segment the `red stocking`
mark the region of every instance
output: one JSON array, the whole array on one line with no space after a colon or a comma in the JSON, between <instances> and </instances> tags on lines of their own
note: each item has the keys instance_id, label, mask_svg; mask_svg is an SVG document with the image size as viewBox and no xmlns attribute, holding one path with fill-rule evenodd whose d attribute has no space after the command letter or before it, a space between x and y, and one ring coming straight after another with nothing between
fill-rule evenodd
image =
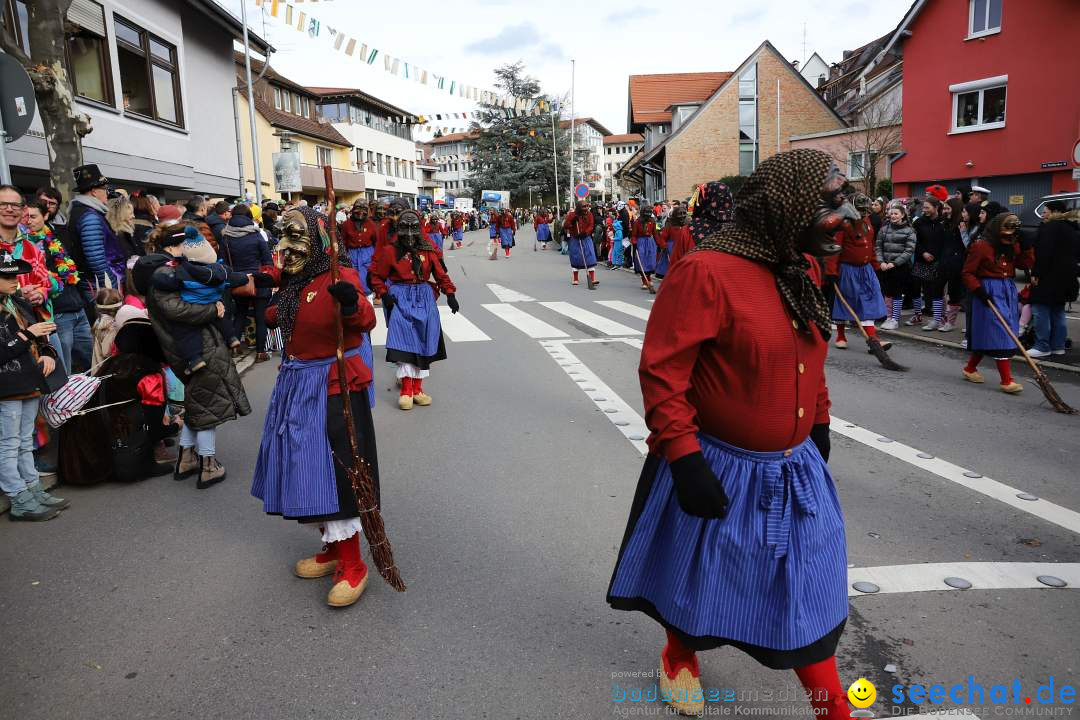
<instances>
[{"instance_id":1,"label":"red stocking","mask_svg":"<svg viewBox=\"0 0 1080 720\"><path fill-rule=\"evenodd\" d=\"M667 630L667 643L662 652L662 660L665 672L670 679L674 679L682 667L686 667L695 678L700 676L699 666L694 651L686 647L672 630Z\"/></svg>"},{"instance_id":2,"label":"red stocking","mask_svg":"<svg viewBox=\"0 0 1080 720\"><path fill-rule=\"evenodd\" d=\"M836 328L837 333L836 338L837 341L846 341L846 336L845 325L841 323L837 323Z\"/></svg>"},{"instance_id":3,"label":"red stocking","mask_svg":"<svg viewBox=\"0 0 1080 720\"><path fill-rule=\"evenodd\" d=\"M815 717L825 720L846 720L850 718L850 712L844 692L841 687L834 656L822 661L795 669L797 675L804 688L810 695L810 701L815 711Z\"/></svg>"},{"instance_id":4,"label":"red stocking","mask_svg":"<svg viewBox=\"0 0 1080 720\"><path fill-rule=\"evenodd\" d=\"M1000 381L1001 385L1010 385L1013 381L1011 373L1011 361L1008 359L996 359L995 361L1000 377Z\"/></svg>"},{"instance_id":5,"label":"red stocking","mask_svg":"<svg viewBox=\"0 0 1080 720\"><path fill-rule=\"evenodd\" d=\"M964 369L966 372L971 373L975 372L979 364L984 356L980 353L972 353L967 364Z\"/></svg>"},{"instance_id":6,"label":"red stocking","mask_svg":"<svg viewBox=\"0 0 1080 720\"><path fill-rule=\"evenodd\" d=\"M579 271L573 269L572 274L572 282L576 285L579 281Z\"/></svg>"},{"instance_id":7,"label":"red stocking","mask_svg":"<svg viewBox=\"0 0 1080 720\"><path fill-rule=\"evenodd\" d=\"M414 385L415 382L413 378L406 376L401 378L401 387L400 396L404 397L406 396L411 397L415 394Z\"/></svg>"},{"instance_id":8,"label":"red stocking","mask_svg":"<svg viewBox=\"0 0 1080 720\"><path fill-rule=\"evenodd\" d=\"M587 271L588 273L589 278L594 284L596 280L595 275L595 271L594 269L590 269Z\"/></svg>"},{"instance_id":9,"label":"red stocking","mask_svg":"<svg viewBox=\"0 0 1080 720\"><path fill-rule=\"evenodd\" d=\"M367 567L362 558L360 543L360 533L356 532L352 537L332 544L337 547L339 561L334 579L335 584L343 579L348 581L351 587L357 587L367 574Z\"/></svg>"},{"instance_id":10,"label":"red stocking","mask_svg":"<svg viewBox=\"0 0 1080 720\"><path fill-rule=\"evenodd\" d=\"M412 395L418 395L423 393L423 389L422 385L423 379L413 379L412 386Z\"/></svg>"},{"instance_id":11,"label":"red stocking","mask_svg":"<svg viewBox=\"0 0 1080 720\"><path fill-rule=\"evenodd\" d=\"M862 326L866 333L872 338L877 337L877 328L873 325Z\"/></svg>"}]
</instances>

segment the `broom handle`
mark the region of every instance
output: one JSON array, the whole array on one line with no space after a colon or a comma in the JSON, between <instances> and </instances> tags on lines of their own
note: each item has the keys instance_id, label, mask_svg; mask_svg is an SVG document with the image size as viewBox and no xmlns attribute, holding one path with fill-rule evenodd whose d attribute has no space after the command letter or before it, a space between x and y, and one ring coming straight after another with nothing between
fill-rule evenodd
<instances>
[{"instance_id":1,"label":"broom handle","mask_svg":"<svg viewBox=\"0 0 1080 720\"><path fill-rule=\"evenodd\" d=\"M849 314L855 321L860 332L867 341L870 341L870 336L863 327L859 318L844 297L838 287L834 287L834 289L836 296Z\"/></svg>"},{"instance_id":2,"label":"broom handle","mask_svg":"<svg viewBox=\"0 0 1080 720\"><path fill-rule=\"evenodd\" d=\"M1027 352L1018 338L995 305L992 299L988 299L986 303L1021 353L1032 370L1038 377L1044 374Z\"/></svg>"}]
</instances>

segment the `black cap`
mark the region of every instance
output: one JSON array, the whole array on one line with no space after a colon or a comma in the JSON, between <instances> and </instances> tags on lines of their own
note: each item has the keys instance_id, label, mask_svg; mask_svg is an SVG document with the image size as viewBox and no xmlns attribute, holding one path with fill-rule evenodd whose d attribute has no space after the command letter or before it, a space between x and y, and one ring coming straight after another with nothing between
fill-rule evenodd
<instances>
[{"instance_id":1,"label":"black cap","mask_svg":"<svg viewBox=\"0 0 1080 720\"><path fill-rule=\"evenodd\" d=\"M33 268L30 263L24 260L15 258L9 250L3 250L0 254L0 277L15 277L26 274L31 272Z\"/></svg>"},{"instance_id":2,"label":"black cap","mask_svg":"<svg viewBox=\"0 0 1080 720\"><path fill-rule=\"evenodd\" d=\"M76 167L73 174L76 185L76 190L81 193L85 193L96 188L105 187L109 184L109 180L102 173L96 164L90 164Z\"/></svg>"}]
</instances>

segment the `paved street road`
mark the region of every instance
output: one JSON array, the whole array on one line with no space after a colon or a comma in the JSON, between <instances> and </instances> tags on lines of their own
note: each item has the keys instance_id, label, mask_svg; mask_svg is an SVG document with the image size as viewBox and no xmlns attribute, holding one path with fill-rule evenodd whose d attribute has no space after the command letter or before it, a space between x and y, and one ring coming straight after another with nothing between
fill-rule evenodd
<instances>
[{"instance_id":1,"label":"paved street road","mask_svg":"<svg viewBox=\"0 0 1080 720\"><path fill-rule=\"evenodd\" d=\"M244 377L255 414L223 427L217 442L230 479L205 493L166 477L134 485L63 490L74 504L57 521L36 525L0 523L0 608L3 614L0 718L602 718L656 703L613 703L613 688L647 688L658 659L664 636L652 620L608 609L603 599L641 464L642 410L635 369L651 300L629 273L601 270L598 290L570 286L566 257L532 250L532 230L526 228L511 260L487 261L482 238L447 257L463 312L446 324L448 361L437 364L427 384L434 405L400 413L388 365L376 367L378 433L385 519L410 590L398 595L375 577L357 606L336 611L323 604L328 581L295 579L290 564L319 547L314 531L264 514L248 490L275 364L258 365ZM1018 678L1028 694L1041 683L1077 684L1079 667L1080 487L1075 480L1080 420L1051 413L1023 369L1017 376L1028 387L1019 398L960 381L961 353L916 342L899 343L892 355L912 368L907 374L887 373L853 342L847 353L832 352L828 366L835 411L832 466L846 514L852 580L872 579L882 592L851 597L851 618L839 651L844 685L863 675L878 686L880 716L895 683L1009 683ZM766 671L736 651L724 649L702 655L703 684L746 691L793 691L793 673ZM1080 375L1053 375L1059 392L1080 407ZM1052 589L1035 581L1038 574L1068 579L1071 589ZM975 588L951 591L941 580L948 575L967 578Z\"/></svg>"}]
</instances>

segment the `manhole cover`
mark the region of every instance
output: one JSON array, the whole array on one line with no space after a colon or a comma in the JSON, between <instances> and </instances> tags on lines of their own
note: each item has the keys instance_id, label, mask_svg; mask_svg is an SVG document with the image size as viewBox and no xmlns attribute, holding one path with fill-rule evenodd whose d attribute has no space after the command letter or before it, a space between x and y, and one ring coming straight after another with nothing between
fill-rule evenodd
<instances>
[{"instance_id":1,"label":"manhole cover","mask_svg":"<svg viewBox=\"0 0 1080 720\"><path fill-rule=\"evenodd\" d=\"M964 471L963 476L974 479L983 477L981 474L973 471Z\"/></svg>"},{"instance_id":2,"label":"manhole cover","mask_svg":"<svg viewBox=\"0 0 1080 720\"><path fill-rule=\"evenodd\" d=\"M852 588L861 593L870 594L878 593L880 590L879 586L873 583L864 581L860 581L853 583Z\"/></svg>"},{"instance_id":3,"label":"manhole cover","mask_svg":"<svg viewBox=\"0 0 1080 720\"><path fill-rule=\"evenodd\" d=\"M880 437L876 440L881 443L891 443L894 441L890 438L884 437Z\"/></svg>"},{"instance_id":4,"label":"manhole cover","mask_svg":"<svg viewBox=\"0 0 1080 720\"><path fill-rule=\"evenodd\" d=\"M1030 501L1034 501L1039 500L1039 497L1029 493L1023 492L1025 493L1019 493L1016 497L1023 500Z\"/></svg>"},{"instance_id":5,"label":"manhole cover","mask_svg":"<svg viewBox=\"0 0 1080 720\"><path fill-rule=\"evenodd\" d=\"M970 589L973 585L965 579L957 577L947 577L943 580L945 584L951 587L962 590Z\"/></svg>"},{"instance_id":6,"label":"manhole cover","mask_svg":"<svg viewBox=\"0 0 1080 720\"><path fill-rule=\"evenodd\" d=\"M1036 578L1041 583L1048 586L1057 588L1066 587L1067 583L1063 580L1057 577L1049 575L1041 575Z\"/></svg>"},{"instance_id":7,"label":"manhole cover","mask_svg":"<svg viewBox=\"0 0 1080 720\"><path fill-rule=\"evenodd\" d=\"M922 459L934 459L934 455L927 453L921 452L917 454L917 458L918 457Z\"/></svg>"}]
</instances>

